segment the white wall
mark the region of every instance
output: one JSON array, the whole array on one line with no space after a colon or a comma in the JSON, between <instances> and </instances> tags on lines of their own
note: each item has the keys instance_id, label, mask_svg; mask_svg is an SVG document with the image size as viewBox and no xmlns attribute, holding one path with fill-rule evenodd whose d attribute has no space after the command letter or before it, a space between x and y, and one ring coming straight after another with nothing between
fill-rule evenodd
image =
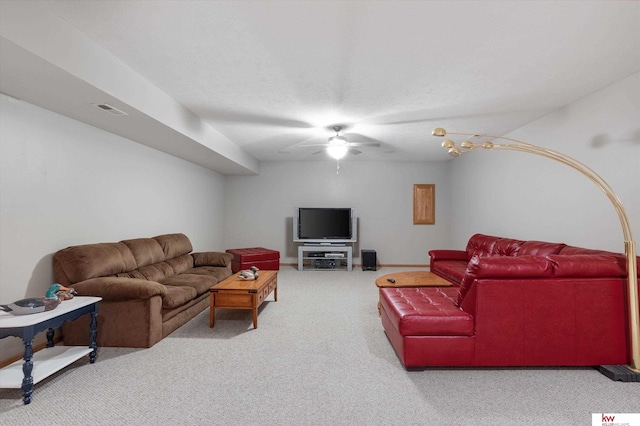
<instances>
[{"instance_id":1,"label":"white wall","mask_svg":"<svg viewBox=\"0 0 640 426\"><path fill-rule=\"evenodd\" d=\"M359 233L353 263L360 263L360 249L375 249L380 264L403 264L426 265L428 261L427 250L448 245L449 229L448 167L446 163L341 161L340 173L336 174L336 161L328 159L324 161L294 162L262 162L260 176L227 176L225 243L227 247L248 247L261 246L280 251L282 263L295 263L297 256L292 239L292 218L296 207L355 207L359 220ZM436 225L413 225L413 185L419 183L436 183Z\"/></svg>"},{"instance_id":2,"label":"white wall","mask_svg":"<svg viewBox=\"0 0 640 426\"><path fill-rule=\"evenodd\" d=\"M452 229L452 244L463 248L469 236L477 232L507 237L563 242L573 245L623 252L624 248L620 223L613 207L602 191L581 174L561 164L545 158L516 152L496 151L468 153L451 162L452 202L455 225ZM586 164L598 173L612 186L624 205L631 224L634 240L640 239L640 73L637 73L521 128L507 136L562 152ZM473 132L479 129L448 129Z\"/></svg>"},{"instance_id":3,"label":"white wall","mask_svg":"<svg viewBox=\"0 0 640 426\"><path fill-rule=\"evenodd\" d=\"M189 236L196 250L223 249L224 199L224 177L218 173L19 100L0 94L0 303L5 304L26 297L41 296L53 281L52 256L55 251L71 245L115 241L130 238L149 237L165 233L182 232ZM0 348L4 348L7 339L2 339ZM6 357L4 349L0 355L0 361Z\"/></svg>"}]
</instances>

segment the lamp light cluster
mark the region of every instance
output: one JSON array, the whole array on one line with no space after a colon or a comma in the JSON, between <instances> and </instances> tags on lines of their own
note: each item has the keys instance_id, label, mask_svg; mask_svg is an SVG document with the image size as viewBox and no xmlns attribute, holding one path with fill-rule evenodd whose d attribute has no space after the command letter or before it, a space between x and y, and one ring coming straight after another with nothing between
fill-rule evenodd
<instances>
[{"instance_id":1,"label":"lamp light cluster","mask_svg":"<svg viewBox=\"0 0 640 426\"><path fill-rule=\"evenodd\" d=\"M455 141L448 139L443 141L441 145L448 150L449 155L456 157L460 156L463 152L471 150L480 148L489 150L494 148L494 142L486 141L482 143L475 143L469 140L466 140L460 143L460 148L457 147ZM444 137L446 134L446 130L442 128L437 128L431 133L435 136ZM472 136L478 137L481 135L473 135Z\"/></svg>"}]
</instances>

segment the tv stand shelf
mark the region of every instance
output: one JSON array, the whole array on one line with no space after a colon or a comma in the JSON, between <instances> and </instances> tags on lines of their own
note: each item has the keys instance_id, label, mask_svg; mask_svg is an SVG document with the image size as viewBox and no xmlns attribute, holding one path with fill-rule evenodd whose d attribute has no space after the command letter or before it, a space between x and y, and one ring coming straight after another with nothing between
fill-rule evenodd
<instances>
[{"instance_id":1,"label":"tv stand shelf","mask_svg":"<svg viewBox=\"0 0 640 426\"><path fill-rule=\"evenodd\" d=\"M298 246L298 271L304 271L304 260L323 260L327 261L332 260L338 263L345 260L347 261L347 271L352 271L352 246L348 245L328 245L321 244L317 245L302 245ZM311 255L305 256L305 252L314 253L324 253L324 256L313 256ZM332 253L339 254L347 253L346 255L340 256L331 256ZM335 268L325 268L327 269L333 269ZM318 268L321 269L326 269L324 268Z\"/></svg>"}]
</instances>

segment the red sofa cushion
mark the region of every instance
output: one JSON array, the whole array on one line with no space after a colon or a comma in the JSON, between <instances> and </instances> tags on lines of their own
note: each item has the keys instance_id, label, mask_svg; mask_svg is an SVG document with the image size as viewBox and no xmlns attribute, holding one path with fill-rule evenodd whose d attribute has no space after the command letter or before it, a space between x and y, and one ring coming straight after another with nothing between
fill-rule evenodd
<instances>
[{"instance_id":1,"label":"red sofa cushion","mask_svg":"<svg viewBox=\"0 0 640 426\"><path fill-rule=\"evenodd\" d=\"M474 320L472 316L455 305L453 301L457 290L449 288L430 288L421 287L417 288L380 288L380 302L394 327L404 336L472 336L474 332Z\"/></svg>"},{"instance_id":2,"label":"red sofa cushion","mask_svg":"<svg viewBox=\"0 0 640 426\"><path fill-rule=\"evenodd\" d=\"M538 241L526 241L522 243L519 249L518 256L527 255L535 255L542 256L558 254L567 245L562 243L554 243Z\"/></svg>"},{"instance_id":3,"label":"red sofa cushion","mask_svg":"<svg viewBox=\"0 0 640 426\"><path fill-rule=\"evenodd\" d=\"M496 237L480 234L474 234L468 241L466 249L467 255L470 260L474 256L490 256L493 252L493 248L496 242L500 238Z\"/></svg>"},{"instance_id":4,"label":"red sofa cushion","mask_svg":"<svg viewBox=\"0 0 640 426\"><path fill-rule=\"evenodd\" d=\"M452 260L440 260L431 265L430 270L446 279L455 283L459 284L464 276L467 266L468 261Z\"/></svg>"},{"instance_id":5,"label":"red sofa cushion","mask_svg":"<svg viewBox=\"0 0 640 426\"><path fill-rule=\"evenodd\" d=\"M519 254L520 248L524 242L524 241L506 238L499 238L494 245L491 255L504 256L515 256Z\"/></svg>"}]
</instances>

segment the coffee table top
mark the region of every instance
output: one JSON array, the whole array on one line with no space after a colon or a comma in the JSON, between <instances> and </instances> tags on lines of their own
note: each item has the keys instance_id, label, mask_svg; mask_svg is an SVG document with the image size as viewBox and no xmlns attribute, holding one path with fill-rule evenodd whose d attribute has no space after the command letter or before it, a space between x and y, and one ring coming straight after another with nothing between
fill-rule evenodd
<instances>
[{"instance_id":1,"label":"coffee table top","mask_svg":"<svg viewBox=\"0 0 640 426\"><path fill-rule=\"evenodd\" d=\"M452 286L452 283L429 271L409 271L407 272L399 272L383 275L376 280L376 286L381 288L386 287L447 287ZM395 283L388 281L388 279L394 279Z\"/></svg>"},{"instance_id":2,"label":"coffee table top","mask_svg":"<svg viewBox=\"0 0 640 426\"><path fill-rule=\"evenodd\" d=\"M277 271L269 270L258 270L258 279L254 280L245 280L239 277L239 273L236 273L210 288L210 290L255 290L260 288L266 282L277 276Z\"/></svg>"}]
</instances>

